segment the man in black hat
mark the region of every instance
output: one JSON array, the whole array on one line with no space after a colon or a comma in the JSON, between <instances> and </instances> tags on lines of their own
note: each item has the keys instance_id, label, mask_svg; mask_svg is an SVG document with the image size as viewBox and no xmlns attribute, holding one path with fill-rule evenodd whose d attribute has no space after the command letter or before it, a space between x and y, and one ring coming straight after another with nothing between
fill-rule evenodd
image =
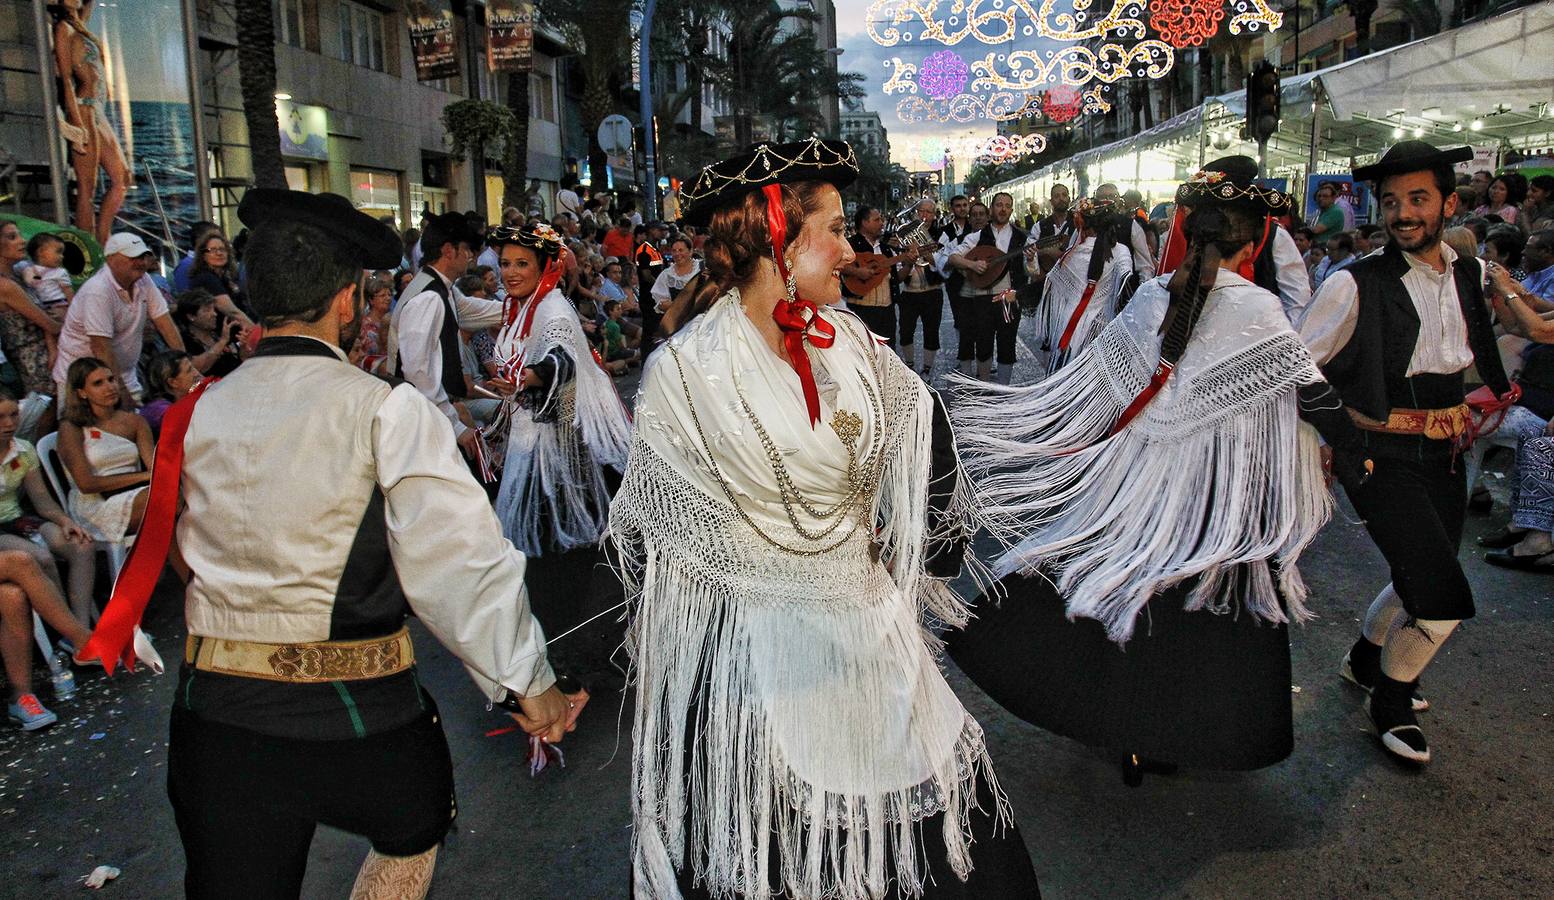
<instances>
[{"instance_id":1,"label":"man in black hat","mask_svg":"<svg viewBox=\"0 0 1554 900\"><path fill-rule=\"evenodd\" d=\"M637 275L638 289L637 300L642 319L642 344L641 357L645 360L662 340L659 334L663 314L656 309L656 301L650 293L666 263L660 247L668 232L667 225L660 221L654 221L644 226L637 226L632 261Z\"/></svg>"},{"instance_id":2,"label":"man in black hat","mask_svg":"<svg viewBox=\"0 0 1554 900\"><path fill-rule=\"evenodd\" d=\"M320 822L369 838L373 844L352 897L424 897L437 850L456 812L451 763L436 704L418 682L406 617L413 611L426 629L460 658L489 701L505 706L531 735L560 740L568 703L556 690L541 628L530 613L524 586L525 559L504 537L484 493L461 463L443 414L409 384L395 387L352 366L339 345L341 330L361 314L363 269L392 268L403 249L393 232L336 195L257 189L247 193L238 214L254 231L246 258L249 296L267 331L251 359L230 376L174 406L164 423L151 504L136 550L152 556L146 596L171 539L173 565L188 580L185 604L189 636L171 718L168 789L187 857L185 889L189 898L295 898L300 891L313 832ZM123 621L123 607L145 602L122 589L140 565L134 553L103 621ZM101 627L91 643L105 661L116 658L128 638Z\"/></svg>"},{"instance_id":3,"label":"man in black hat","mask_svg":"<svg viewBox=\"0 0 1554 900\"><path fill-rule=\"evenodd\" d=\"M467 397L460 351L460 329L473 331L503 324L503 302L466 297L454 283L465 274L484 241L466 216L454 212L432 217L422 234L423 267L402 293L392 315L388 370L416 387L449 420L458 445L467 458L474 459L479 436L461 403Z\"/></svg>"},{"instance_id":4,"label":"man in black hat","mask_svg":"<svg viewBox=\"0 0 1554 900\"><path fill-rule=\"evenodd\" d=\"M1417 693L1418 677L1459 622L1474 615L1473 594L1457 558L1466 507L1465 468L1454 461L1470 428L1471 415L1465 403L1464 370L1476 364L1481 377L1499 398L1511 392L1497 349L1483 290L1484 272L1478 258L1460 258L1441 238L1447 220L1457 211L1452 164L1472 157L1469 147L1441 150L1421 141L1403 141L1388 149L1376 163L1353 170L1355 178L1372 181L1388 236L1385 248L1327 277L1300 324L1303 338L1360 430L1362 451L1375 461L1372 477L1345 490L1390 567L1391 581L1370 606L1361 635L1343 661L1340 675L1370 693L1370 715L1385 749L1402 759L1421 764L1430 761L1430 750L1414 713L1429 707Z\"/></svg>"}]
</instances>

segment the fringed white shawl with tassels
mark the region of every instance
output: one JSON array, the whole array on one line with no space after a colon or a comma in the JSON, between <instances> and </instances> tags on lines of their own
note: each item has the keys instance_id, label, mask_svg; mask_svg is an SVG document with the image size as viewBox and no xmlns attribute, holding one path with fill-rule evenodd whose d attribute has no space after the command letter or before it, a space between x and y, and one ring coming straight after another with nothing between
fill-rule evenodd
<instances>
[{"instance_id":1,"label":"fringed white shawl with tassels","mask_svg":"<svg viewBox=\"0 0 1554 900\"><path fill-rule=\"evenodd\" d=\"M1085 237L1066 251L1045 279L1041 311L1036 320L1035 336L1040 345L1049 351L1048 373L1055 372L1077 356L1116 315L1118 297L1127 275L1131 273L1132 257L1128 246L1121 242L1113 245L1110 259L1106 262L1091 298L1075 329L1066 352L1060 352L1059 343L1082 298L1088 283L1088 272L1096 239L1093 235Z\"/></svg>"},{"instance_id":2,"label":"fringed white shawl with tassels","mask_svg":"<svg viewBox=\"0 0 1554 900\"><path fill-rule=\"evenodd\" d=\"M811 429L798 376L767 346L733 291L670 340L650 363L637 408L637 429L626 477L611 509L611 529L635 604L630 640L638 685L633 773L634 871L637 898L678 898L675 870L690 872L716 897L880 898L894 882L909 897L921 892L920 822L942 811L949 866L963 878L970 868L968 821L979 777L999 799L996 816L1007 816L979 728L949 688L936 662L939 645L927 623L964 624L967 610L944 582L925 573L925 546L969 526L969 484L962 476L948 515L931 527L928 498L934 400L927 387L846 312L821 310L838 332L830 349L808 348L820 392L821 421ZM806 541L790 525L767 454L745 404L767 432L803 497L822 511L845 500L847 450L830 422L839 408L864 420L856 454L862 459L883 442L886 456L879 493L822 542ZM835 548L801 556L777 549L751 525L791 548ZM806 531L822 524L795 506ZM871 389L884 418L871 417Z\"/></svg>"},{"instance_id":3,"label":"fringed white shawl with tassels","mask_svg":"<svg viewBox=\"0 0 1554 900\"><path fill-rule=\"evenodd\" d=\"M1160 326L1169 303L1165 276L1142 285L1128 306L1071 365L1034 386L1003 388L962 381L952 415L966 466L977 486L980 513L1007 550L994 566L996 574L1049 572L1055 579L1070 616L1098 619L1115 642L1131 637L1140 612L1155 594L1196 577L1185 608L1233 612L1237 597L1248 612L1268 622L1304 621L1306 591L1295 562L1330 515L1330 499L1323 482L1315 432L1298 421L1297 387L1322 380L1313 360L1285 317L1276 296L1223 269L1185 351L1163 389L1121 433L1106 437L1114 423L1147 383L1160 355Z\"/></svg>"},{"instance_id":4,"label":"fringed white shawl with tassels","mask_svg":"<svg viewBox=\"0 0 1554 900\"><path fill-rule=\"evenodd\" d=\"M499 333L496 343L498 359L514 359L521 355L525 365L536 364L556 349L572 360L572 378L553 378L544 404L557 408L556 421L540 421L514 397L507 400L509 421L501 484L495 507L507 538L525 555L538 556L549 550L565 550L598 543L605 530L610 499L602 471L604 464L623 469L630 443L631 420L609 376L596 363L575 309L558 288L532 302L539 302L528 336L519 340L523 311Z\"/></svg>"}]
</instances>

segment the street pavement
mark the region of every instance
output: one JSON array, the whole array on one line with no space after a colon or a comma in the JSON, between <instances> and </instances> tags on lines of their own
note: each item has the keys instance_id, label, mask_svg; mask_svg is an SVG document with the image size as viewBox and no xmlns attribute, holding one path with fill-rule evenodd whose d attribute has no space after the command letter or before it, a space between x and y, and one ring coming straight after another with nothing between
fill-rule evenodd
<instances>
[{"instance_id":1,"label":"street pavement","mask_svg":"<svg viewBox=\"0 0 1554 900\"><path fill-rule=\"evenodd\" d=\"M1126 788L1114 759L1009 717L947 663L951 684L988 733L997 772L1018 817L1047 898L1547 897L1554 893L1554 578L1495 569L1482 562L1472 540L1504 521L1506 493L1502 458L1489 478L1498 503L1491 517L1471 517L1462 555L1480 607L1445 647L1424 680L1434 709L1421 718L1437 760L1422 771L1408 770L1385 757L1368 731L1360 695L1335 674L1365 607L1387 579L1381 559L1345 505L1302 561L1318 620L1291 631L1296 745L1292 758L1262 771L1236 774L1189 771ZM530 779L520 733L488 734L512 723L485 705L455 659L415 625L422 680L439 701L455 765L461 813L441 854L432 896L444 898L625 898L628 894L631 713L628 694L598 694L564 747L567 766ZM62 897L81 892L80 880L100 863L123 870L103 893L122 898L178 897L183 857L165 793L166 724L175 678L141 673L109 679L81 671L78 697L53 705L62 722L43 733L0 732L0 897ZM313 846L304 897L344 898L367 847L359 839L321 828ZM147 629L169 661L177 657L183 638L181 603L170 589L153 604ZM1034 379L1035 355L1022 345L1016 383ZM592 578L595 609L609 606L607 577ZM265 877L263 872L233 872L234 884ZM946 320L943 335L953 357L953 330Z\"/></svg>"}]
</instances>

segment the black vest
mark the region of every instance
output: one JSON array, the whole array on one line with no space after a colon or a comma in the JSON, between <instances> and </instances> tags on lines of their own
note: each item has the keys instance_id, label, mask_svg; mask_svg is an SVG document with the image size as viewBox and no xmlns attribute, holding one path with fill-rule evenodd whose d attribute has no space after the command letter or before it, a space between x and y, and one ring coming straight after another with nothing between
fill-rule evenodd
<instances>
[{"instance_id":1,"label":"black vest","mask_svg":"<svg viewBox=\"0 0 1554 900\"><path fill-rule=\"evenodd\" d=\"M1016 256L1006 260L1007 272L1010 278L1010 288L1019 292L1026 286L1028 281L1023 258ZM1010 222L1011 235L1007 252L1014 253L1021 250L1026 243L1027 235L1025 231ZM989 223L980 234L977 246L997 246L993 226Z\"/></svg>"},{"instance_id":2,"label":"black vest","mask_svg":"<svg viewBox=\"0 0 1554 900\"><path fill-rule=\"evenodd\" d=\"M1410 265L1396 245L1389 243L1382 252L1354 262L1347 269L1358 286L1357 317L1354 334L1344 348L1322 369L1325 378L1338 390L1346 405L1373 419L1385 420L1392 408L1437 408L1459 404L1464 395L1462 374L1406 376L1419 337L1420 323L1412 300L1401 280ZM1475 362L1482 380L1500 395L1510 388L1500 359L1476 261L1459 258L1454 265L1455 285Z\"/></svg>"},{"instance_id":3,"label":"black vest","mask_svg":"<svg viewBox=\"0 0 1554 900\"><path fill-rule=\"evenodd\" d=\"M452 303L448 286L431 266L423 266L421 274L411 282L404 295L407 300L429 289L437 294L443 306L444 313L438 337L441 354L441 381L444 391L450 400L457 401L466 398L466 389L462 362L457 315ZM396 365L395 377L403 379L403 349L401 347Z\"/></svg>"}]
</instances>

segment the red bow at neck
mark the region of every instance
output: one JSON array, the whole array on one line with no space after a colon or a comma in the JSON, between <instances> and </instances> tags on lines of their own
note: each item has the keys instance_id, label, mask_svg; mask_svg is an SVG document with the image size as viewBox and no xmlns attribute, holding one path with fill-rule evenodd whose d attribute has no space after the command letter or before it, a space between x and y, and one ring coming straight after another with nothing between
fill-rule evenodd
<instances>
[{"instance_id":1,"label":"red bow at neck","mask_svg":"<svg viewBox=\"0 0 1554 900\"><path fill-rule=\"evenodd\" d=\"M806 341L821 350L831 347L835 340L835 328L820 317L817 305L811 301L795 296L794 300L780 299L774 307L773 318L782 332L790 363L799 377L812 429L820 420L820 409L818 393L810 361L804 346ZM786 282L789 274L784 258L787 222L782 206L781 185L773 184L762 187L767 200L767 222L772 244L774 260L780 277Z\"/></svg>"}]
</instances>

